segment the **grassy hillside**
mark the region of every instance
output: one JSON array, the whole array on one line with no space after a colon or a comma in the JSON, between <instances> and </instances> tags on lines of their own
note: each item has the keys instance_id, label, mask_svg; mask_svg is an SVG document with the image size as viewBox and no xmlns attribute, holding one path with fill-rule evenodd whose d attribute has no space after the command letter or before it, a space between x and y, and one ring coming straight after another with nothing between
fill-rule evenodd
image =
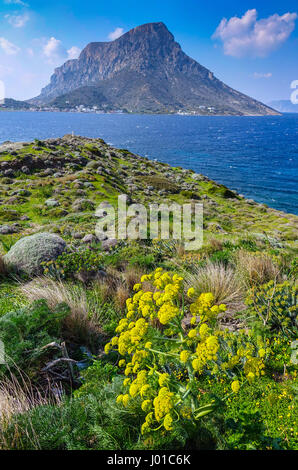
<instances>
[{"instance_id":1,"label":"grassy hillside","mask_svg":"<svg viewBox=\"0 0 298 470\"><path fill-rule=\"evenodd\" d=\"M122 149L111 148L103 140L70 136L27 143L5 144L0 147L0 235L2 256L0 266L0 340L4 343L6 364L0 365L0 449L6 449L280 449L297 449L297 341L297 216L280 212L242 197L224 186L192 171L149 160ZM95 210L100 202L107 201L116 207L119 194L127 194L129 202L152 203L162 202L193 203L202 202L204 206L204 246L195 252L186 251L183 242L157 240L106 242L95 237ZM18 246L29 246L33 257L27 263L36 263L34 250L45 251L52 233L67 243L67 251L40 263L35 273L21 269L21 258L31 253L25 249L18 251L20 259L11 255ZM30 244L30 235L46 234L39 246Z\"/></svg>"}]
</instances>

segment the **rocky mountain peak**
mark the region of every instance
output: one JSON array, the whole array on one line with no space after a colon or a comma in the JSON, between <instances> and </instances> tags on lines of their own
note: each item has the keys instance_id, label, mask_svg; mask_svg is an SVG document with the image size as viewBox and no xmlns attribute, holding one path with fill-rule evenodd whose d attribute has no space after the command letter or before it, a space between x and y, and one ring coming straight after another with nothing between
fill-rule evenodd
<instances>
[{"instance_id":1,"label":"rocky mountain peak","mask_svg":"<svg viewBox=\"0 0 298 470\"><path fill-rule=\"evenodd\" d=\"M34 103L49 104L65 109L80 106L96 107L103 110L111 110L120 109L131 112L139 112L170 113L179 111L200 114L243 114L256 115L277 114L272 109L230 88L215 77L213 73L185 54L163 22L143 24L129 31L114 41L106 42L92 42L84 48L78 59L69 61L57 68L51 78L50 84L43 89L40 96L30 101Z\"/></svg>"}]
</instances>

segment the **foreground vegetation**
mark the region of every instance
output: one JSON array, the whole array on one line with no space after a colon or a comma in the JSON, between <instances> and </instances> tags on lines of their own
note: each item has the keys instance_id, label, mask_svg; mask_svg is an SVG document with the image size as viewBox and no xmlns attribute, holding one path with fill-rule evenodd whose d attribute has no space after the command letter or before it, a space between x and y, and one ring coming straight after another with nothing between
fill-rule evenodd
<instances>
[{"instance_id":1,"label":"foreground vegetation","mask_svg":"<svg viewBox=\"0 0 298 470\"><path fill-rule=\"evenodd\" d=\"M0 264L0 338L5 346L6 364L0 364L0 449L261 449L298 449L297 404L297 264L296 230L297 218L253 203L202 176L137 157L126 151L111 149L99 140L67 137L58 141L36 142L2 154L1 159L6 162L22 161L22 165L11 163L10 176L1 176L2 220L2 254L8 253L19 239L37 232L55 232L66 240L68 249L55 259L42 263L40 272L30 275L14 270L2 260ZM94 237L83 237L94 232L95 221L92 211L102 199L114 203L116 196L124 191L136 202L158 201L163 198L181 203L203 199L205 212L205 238L203 247L195 252L187 252L181 242L157 240L122 242L108 249ZM49 177L44 163L55 172L59 159L59 176ZM28 173L23 166L29 152L31 157ZM25 183L31 185L28 193L20 193ZM76 194L81 202L74 203Z\"/></svg>"}]
</instances>

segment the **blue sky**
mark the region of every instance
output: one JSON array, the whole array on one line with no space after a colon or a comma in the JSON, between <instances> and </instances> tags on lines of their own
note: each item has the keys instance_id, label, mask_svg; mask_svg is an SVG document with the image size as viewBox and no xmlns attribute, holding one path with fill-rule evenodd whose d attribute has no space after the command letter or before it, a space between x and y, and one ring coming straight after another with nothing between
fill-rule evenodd
<instances>
[{"instance_id":1,"label":"blue sky","mask_svg":"<svg viewBox=\"0 0 298 470\"><path fill-rule=\"evenodd\" d=\"M55 67L60 65L68 58L75 58L86 44L91 41L106 41L138 25L149 22L163 21L174 35L186 53L214 72L216 76L229 85L249 95L266 102L276 99L289 99L291 94L290 83L298 78L298 8L297 1L235 1L163 0L146 2L129 0L89 1L76 0L72 1L0 0L0 78L5 84L7 97L22 99L33 97L39 94L41 87L47 84Z\"/></svg>"}]
</instances>

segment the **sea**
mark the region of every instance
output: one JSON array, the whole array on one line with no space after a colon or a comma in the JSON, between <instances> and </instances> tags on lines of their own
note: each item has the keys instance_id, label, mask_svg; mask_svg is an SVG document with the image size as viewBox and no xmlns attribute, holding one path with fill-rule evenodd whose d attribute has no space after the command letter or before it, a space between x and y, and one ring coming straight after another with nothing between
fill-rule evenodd
<instances>
[{"instance_id":1,"label":"sea","mask_svg":"<svg viewBox=\"0 0 298 470\"><path fill-rule=\"evenodd\" d=\"M6 141L28 141L62 136L71 133L83 136L101 138L115 147L127 149L142 156L193 170L197 173L201 173L249 198L279 210L298 215L298 114L286 114L282 116L264 117L229 117L173 115L145 115L43 112L0 112L0 143Z\"/></svg>"}]
</instances>

